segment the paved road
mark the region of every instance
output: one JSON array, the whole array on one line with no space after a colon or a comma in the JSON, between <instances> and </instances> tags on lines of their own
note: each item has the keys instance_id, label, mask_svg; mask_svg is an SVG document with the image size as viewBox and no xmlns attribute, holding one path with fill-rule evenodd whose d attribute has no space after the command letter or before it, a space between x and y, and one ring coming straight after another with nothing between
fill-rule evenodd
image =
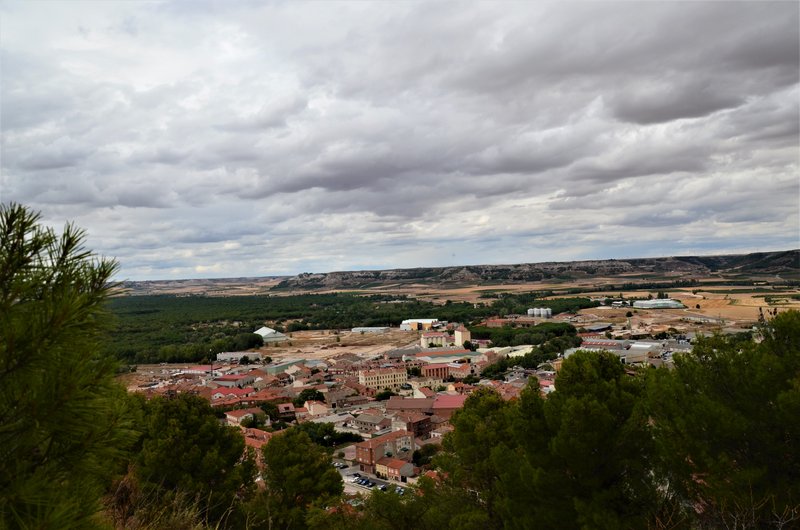
<instances>
[{"instance_id":1,"label":"paved road","mask_svg":"<svg viewBox=\"0 0 800 530\"><path fill-rule=\"evenodd\" d=\"M357 494L358 493L365 493L377 489L382 485L387 485L387 489L396 483L379 479L372 475L359 471L358 465L354 465L339 470L343 480L345 493ZM367 488L352 482L354 472L355 473L359 473L362 477L366 477L376 484L373 488ZM338 462L340 460L335 459L334 462Z\"/></svg>"}]
</instances>

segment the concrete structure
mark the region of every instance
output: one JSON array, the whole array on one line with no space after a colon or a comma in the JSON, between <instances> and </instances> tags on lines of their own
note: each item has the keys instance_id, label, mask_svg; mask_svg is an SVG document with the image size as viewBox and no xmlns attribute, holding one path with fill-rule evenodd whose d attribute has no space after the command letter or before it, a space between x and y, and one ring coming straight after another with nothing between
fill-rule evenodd
<instances>
[{"instance_id":1,"label":"concrete structure","mask_svg":"<svg viewBox=\"0 0 800 530\"><path fill-rule=\"evenodd\" d=\"M259 335L263 338L265 344L270 343L281 342L287 340L288 338L287 336L271 328L264 326L253 332Z\"/></svg>"},{"instance_id":2,"label":"concrete structure","mask_svg":"<svg viewBox=\"0 0 800 530\"><path fill-rule=\"evenodd\" d=\"M469 330L462 325L455 330L454 339L454 343L459 346L463 346L466 341L471 341L471 334Z\"/></svg>"},{"instance_id":3,"label":"concrete structure","mask_svg":"<svg viewBox=\"0 0 800 530\"><path fill-rule=\"evenodd\" d=\"M421 335L420 344L422 348L434 347L444 347L452 342L451 337L447 332L426 332Z\"/></svg>"},{"instance_id":4,"label":"concrete structure","mask_svg":"<svg viewBox=\"0 0 800 530\"><path fill-rule=\"evenodd\" d=\"M407 431L412 433L415 438L426 438L431 430L433 425L430 416L416 412L399 412L392 418L391 427L393 431Z\"/></svg>"},{"instance_id":5,"label":"concrete structure","mask_svg":"<svg viewBox=\"0 0 800 530\"><path fill-rule=\"evenodd\" d=\"M445 349L441 350L430 350L409 356L403 355L403 362L414 361L420 361L426 363L445 363L454 362L463 359L470 359L474 362L478 360L486 360L485 355L479 352L474 352L470 350L462 349Z\"/></svg>"},{"instance_id":6,"label":"concrete structure","mask_svg":"<svg viewBox=\"0 0 800 530\"><path fill-rule=\"evenodd\" d=\"M409 477L413 476L414 470L413 464L409 462L395 458L384 457L376 462L375 473L379 478L401 482L406 482Z\"/></svg>"},{"instance_id":7,"label":"concrete structure","mask_svg":"<svg viewBox=\"0 0 800 530\"><path fill-rule=\"evenodd\" d=\"M266 414L259 408L250 408L246 409L241 409L229 411L225 413L227 424L233 426L241 425L242 422L246 419L254 419L257 414L263 416Z\"/></svg>"},{"instance_id":8,"label":"concrete structure","mask_svg":"<svg viewBox=\"0 0 800 530\"><path fill-rule=\"evenodd\" d=\"M369 388L380 390L387 388L394 390L407 382L408 376L405 368L382 368L384 369L366 370L362 370L358 372L359 384L363 385Z\"/></svg>"},{"instance_id":9,"label":"concrete structure","mask_svg":"<svg viewBox=\"0 0 800 530\"><path fill-rule=\"evenodd\" d=\"M255 375L249 374L230 374L228 375L224 375L213 380L213 382L223 387L231 388L234 387L242 388L253 383L255 380Z\"/></svg>"},{"instance_id":10,"label":"concrete structure","mask_svg":"<svg viewBox=\"0 0 800 530\"><path fill-rule=\"evenodd\" d=\"M448 371L449 375L458 380L463 379L469 376L474 374L473 365L470 363L448 363Z\"/></svg>"},{"instance_id":11,"label":"concrete structure","mask_svg":"<svg viewBox=\"0 0 800 530\"><path fill-rule=\"evenodd\" d=\"M449 363L431 363L421 367L422 376L427 378L434 379L440 382L449 377Z\"/></svg>"},{"instance_id":12,"label":"concrete structure","mask_svg":"<svg viewBox=\"0 0 800 530\"><path fill-rule=\"evenodd\" d=\"M382 333L389 330L389 327L355 327L351 329L351 333Z\"/></svg>"},{"instance_id":13,"label":"concrete structure","mask_svg":"<svg viewBox=\"0 0 800 530\"><path fill-rule=\"evenodd\" d=\"M552 309L548 308L529 308L527 311L527 315L530 317L541 318L552 318Z\"/></svg>"},{"instance_id":14,"label":"concrete structure","mask_svg":"<svg viewBox=\"0 0 800 530\"><path fill-rule=\"evenodd\" d=\"M360 470L369 473L375 473L377 462L385 457L398 459L406 462L410 461L414 451L416 448L413 434L407 431L396 431L356 444L356 461L358 462Z\"/></svg>"},{"instance_id":15,"label":"concrete structure","mask_svg":"<svg viewBox=\"0 0 800 530\"><path fill-rule=\"evenodd\" d=\"M318 401L311 400L305 402L304 405L308 411L309 415L314 416L323 416L329 414L330 410L326 404L322 402Z\"/></svg>"},{"instance_id":16,"label":"concrete structure","mask_svg":"<svg viewBox=\"0 0 800 530\"><path fill-rule=\"evenodd\" d=\"M681 309L685 307L680 301L669 299L655 299L651 300L640 300L634 301L633 306L634 308L645 309Z\"/></svg>"},{"instance_id":17,"label":"concrete structure","mask_svg":"<svg viewBox=\"0 0 800 530\"><path fill-rule=\"evenodd\" d=\"M287 369L292 366L304 364L306 360L300 359L293 359L289 360L285 360L279 363L269 365L263 368L267 373L271 375L275 375L286 372Z\"/></svg>"},{"instance_id":18,"label":"concrete structure","mask_svg":"<svg viewBox=\"0 0 800 530\"><path fill-rule=\"evenodd\" d=\"M194 366L189 366L183 369L178 371L178 375L212 375L212 365L196 365ZM217 366L213 368L213 376L217 377L221 375L229 369Z\"/></svg>"},{"instance_id":19,"label":"concrete structure","mask_svg":"<svg viewBox=\"0 0 800 530\"><path fill-rule=\"evenodd\" d=\"M239 362L241 358L246 356L251 360L261 360L262 356L261 352L253 351L245 351L243 352L222 352L217 354L216 360L222 362L233 362L231 361Z\"/></svg>"},{"instance_id":20,"label":"concrete structure","mask_svg":"<svg viewBox=\"0 0 800 530\"><path fill-rule=\"evenodd\" d=\"M439 319L408 319L402 321L399 329L405 331L428 330L435 328L439 323Z\"/></svg>"}]
</instances>

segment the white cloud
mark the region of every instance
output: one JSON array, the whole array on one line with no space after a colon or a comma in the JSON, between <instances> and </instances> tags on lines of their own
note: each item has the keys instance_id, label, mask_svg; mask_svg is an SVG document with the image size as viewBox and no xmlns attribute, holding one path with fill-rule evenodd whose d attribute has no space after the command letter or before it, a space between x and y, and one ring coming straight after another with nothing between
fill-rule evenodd
<instances>
[{"instance_id":1,"label":"white cloud","mask_svg":"<svg viewBox=\"0 0 800 530\"><path fill-rule=\"evenodd\" d=\"M57 226L70 219L88 230L93 249L119 258L125 278L262 275L346 269L722 252L796 247L800 230L800 108L800 30L797 3L621 3L535 4L371 3L39 2L0 5L2 164L0 200L28 203Z\"/></svg>"}]
</instances>

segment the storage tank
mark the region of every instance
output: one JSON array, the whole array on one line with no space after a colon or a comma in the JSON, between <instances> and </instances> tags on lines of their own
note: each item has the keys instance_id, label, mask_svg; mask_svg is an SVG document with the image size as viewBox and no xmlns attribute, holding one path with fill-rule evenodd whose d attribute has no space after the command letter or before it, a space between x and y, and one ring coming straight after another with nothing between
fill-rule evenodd
<instances>
[{"instance_id":1,"label":"storage tank","mask_svg":"<svg viewBox=\"0 0 800 530\"><path fill-rule=\"evenodd\" d=\"M534 308L533 311L533 316L536 317L542 317L541 308Z\"/></svg>"},{"instance_id":2,"label":"storage tank","mask_svg":"<svg viewBox=\"0 0 800 530\"><path fill-rule=\"evenodd\" d=\"M527 315L530 316L534 316L535 309L531 308L530 308L528 309L527 310Z\"/></svg>"},{"instance_id":3,"label":"storage tank","mask_svg":"<svg viewBox=\"0 0 800 530\"><path fill-rule=\"evenodd\" d=\"M542 316L546 318L551 318L552 316L552 309L550 308L543 308L543 314Z\"/></svg>"}]
</instances>

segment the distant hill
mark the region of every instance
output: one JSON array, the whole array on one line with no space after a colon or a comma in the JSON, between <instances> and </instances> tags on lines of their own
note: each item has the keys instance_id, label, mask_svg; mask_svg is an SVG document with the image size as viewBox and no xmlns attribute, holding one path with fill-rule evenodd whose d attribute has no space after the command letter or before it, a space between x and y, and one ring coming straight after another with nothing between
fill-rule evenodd
<instances>
[{"instance_id":1,"label":"distant hill","mask_svg":"<svg viewBox=\"0 0 800 530\"><path fill-rule=\"evenodd\" d=\"M551 262L505 265L480 265L380 270L345 271L325 273L305 273L281 280L272 290L302 290L372 288L384 285L417 283L434 285L491 283L495 282L518 283L541 281L575 280L596 277L642 276L653 278L671 276L679 276L683 278L706 278L710 276L777 275L785 274L789 277L796 278L800 272L800 249L793 250L733 255L707 256L686 256L565 262Z\"/></svg>"}]
</instances>

